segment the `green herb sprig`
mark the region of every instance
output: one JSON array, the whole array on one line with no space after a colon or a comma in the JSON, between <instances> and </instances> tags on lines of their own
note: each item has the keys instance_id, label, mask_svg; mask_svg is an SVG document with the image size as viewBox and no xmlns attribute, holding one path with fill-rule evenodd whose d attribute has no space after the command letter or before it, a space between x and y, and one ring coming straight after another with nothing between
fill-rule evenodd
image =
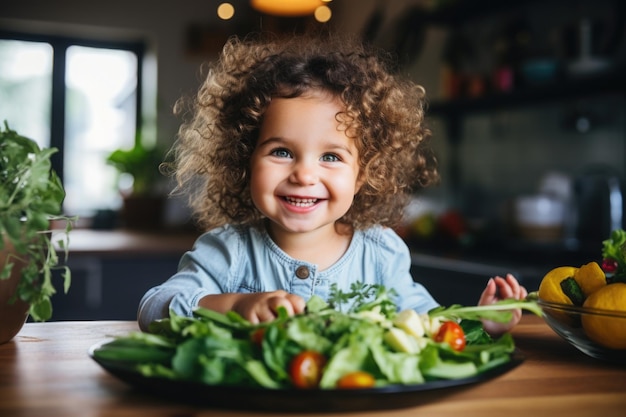
<instances>
[{"instance_id":1,"label":"green herb sprig","mask_svg":"<svg viewBox=\"0 0 626 417\"><path fill-rule=\"evenodd\" d=\"M350 285L350 292L341 291L336 284L332 284L330 290L330 295L328 299L328 305L332 308L350 313L356 313L360 311L372 310L376 306L384 316L389 317L395 314L397 308L393 299L398 294L392 289L388 289L384 286L373 284L364 284L360 282L355 282Z\"/></svg>"}]
</instances>

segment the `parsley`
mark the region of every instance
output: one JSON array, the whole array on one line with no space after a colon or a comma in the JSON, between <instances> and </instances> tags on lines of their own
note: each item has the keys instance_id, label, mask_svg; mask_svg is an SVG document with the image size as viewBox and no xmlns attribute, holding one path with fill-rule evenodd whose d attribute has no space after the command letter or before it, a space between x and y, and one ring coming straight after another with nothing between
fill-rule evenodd
<instances>
[{"instance_id":1,"label":"parsley","mask_svg":"<svg viewBox=\"0 0 626 417\"><path fill-rule=\"evenodd\" d=\"M394 289L388 289L383 286L375 284L365 284L361 282L355 282L350 285L350 292L342 292L334 282L331 286L328 302L330 307L342 311L344 310L343 305L348 305L346 312L350 313L371 310L378 306L380 313L389 318L396 313L397 307L392 298L398 296Z\"/></svg>"}]
</instances>

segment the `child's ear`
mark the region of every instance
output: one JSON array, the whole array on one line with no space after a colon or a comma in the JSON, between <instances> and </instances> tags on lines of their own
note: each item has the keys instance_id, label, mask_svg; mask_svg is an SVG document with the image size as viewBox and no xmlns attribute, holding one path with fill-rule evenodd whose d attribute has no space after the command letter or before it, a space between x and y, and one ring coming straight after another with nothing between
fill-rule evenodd
<instances>
[{"instance_id":1,"label":"child's ear","mask_svg":"<svg viewBox=\"0 0 626 417\"><path fill-rule=\"evenodd\" d=\"M359 192L361 187L362 187L365 182L365 179L363 174L361 171L358 176L356 181L355 188L355 195Z\"/></svg>"}]
</instances>

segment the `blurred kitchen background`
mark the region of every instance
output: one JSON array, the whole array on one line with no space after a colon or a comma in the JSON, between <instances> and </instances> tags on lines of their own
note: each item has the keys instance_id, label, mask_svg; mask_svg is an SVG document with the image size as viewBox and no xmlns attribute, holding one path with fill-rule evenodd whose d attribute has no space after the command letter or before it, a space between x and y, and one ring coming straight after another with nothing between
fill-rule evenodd
<instances>
[{"instance_id":1,"label":"blurred kitchen background","mask_svg":"<svg viewBox=\"0 0 626 417\"><path fill-rule=\"evenodd\" d=\"M272 1L226 0L114 0L85 2L77 0L0 0L0 120L7 120L10 127L44 145L60 148L53 162L67 189L66 214L81 216L71 237L69 261L74 277L70 294L54 296L54 319L134 318L139 297L150 287L174 274L178 259L199 234L181 197L166 197L173 185L155 169L174 140L180 121L171 111L179 96L193 94L201 81L201 64L214 59L227 37L262 30L284 36L313 29L360 37L397 55L397 71L425 87L429 98L428 121L443 178L439 186L418 192L399 231L414 251L413 277L426 285L441 303L475 304L488 277L513 271L531 292L550 268L599 261L602 242L614 228L624 227L626 146L625 76L626 64L626 12L623 0L557 0L504 2L495 0L304 0L314 5L306 15L294 17L252 5Z\"/></svg>"}]
</instances>

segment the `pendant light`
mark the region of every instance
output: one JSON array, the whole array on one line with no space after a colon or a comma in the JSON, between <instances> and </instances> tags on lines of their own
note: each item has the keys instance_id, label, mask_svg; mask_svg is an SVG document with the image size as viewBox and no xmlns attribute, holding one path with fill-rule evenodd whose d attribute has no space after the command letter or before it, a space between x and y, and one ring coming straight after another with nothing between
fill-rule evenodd
<instances>
[{"instance_id":1,"label":"pendant light","mask_svg":"<svg viewBox=\"0 0 626 417\"><path fill-rule=\"evenodd\" d=\"M313 14L318 7L323 5L328 1L320 0L251 0L251 6L258 11L266 14L287 17L304 16Z\"/></svg>"}]
</instances>

